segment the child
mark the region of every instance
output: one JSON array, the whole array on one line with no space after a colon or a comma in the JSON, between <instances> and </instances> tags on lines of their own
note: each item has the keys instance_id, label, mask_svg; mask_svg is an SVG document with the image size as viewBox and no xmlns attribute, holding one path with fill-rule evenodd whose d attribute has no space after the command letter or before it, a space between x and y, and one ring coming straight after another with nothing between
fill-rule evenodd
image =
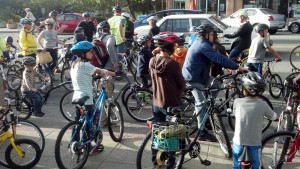
<instances>
[{"instance_id":1,"label":"child","mask_svg":"<svg viewBox=\"0 0 300 169\"><path fill-rule=\"evenodd\" d=\"M253 169L259 169L261 165L261 160L262 131L264 118L266 117L271 120L275 120L277 118L277 114L263 101L256 96L264 92L266 86L266 82L260 74L256 72L249 72L243 76L242 81L242 88L245 98L239 98L234 100L233 111L235 115L235 130L233 140L233 148L232 146L233 153L233 169L240 169L238 159L241 155L245 146L248 146L252 159L253 159L252 166Z\"/></svg>"},{"instance_id":2,"label":"child","mask_svg":"<svg viewBox=\"0 0 300 169\"><path fill-rule=\"evenodd\" d=\"M74 36L74 44L75 44L82 41L86 41L87 39L87 38L84 33L84 29L82 27L78 27L75 29Z\"/></svg>"},{"instance_id":3,"label":"child","mask_svg":"<svg viewBox=\"0 0 300 169\"><path fill-rule=\"evenodd\" d=\"M181 36L179 36L177 40L177 47L173 55L171 55L171 58L178 62L179 62L181 68L182 68L184 63L185 59L188 49L186 48L184 48L185 40L185 36L183 35Z\"/></svg>"},{"instance_id":4,"label":"child","mask_svg":"<svg viewBox=\"0 0 300 169\"><path fill-rule=\"evenodd\" d=\"M16 49L17 47L13 45L13 38L11 36L7 36L5 39L6 43L6 46L7 50L5 51L3 51L3 55L7 62L9 62L11 58L10 58L9 54L10 50L10 48L12 48Z\"/></svg>"},{"instance_id":5,"label":"child","mask_svg":"<svg viewBox=\"0 0 300 169\"><path fill-rule=\"evenodd\" d=\"M266 49L268 49L272 55L276 57L277 61L281 61L282 59L278 53L270 46L269 41L269 35L268 31L269 27L265 24L258 24L257 28L257 32L258 36L253 39L250 46L248 58L247 62L247 66L252 70L261 74L262 74L262 70L263 64L265 57Z\"/></svg>"},{"instance_id":6,"label":"child","mask_svg":"<svg viewBox=\"0 0 300 169\"><path fill-rule=\"evenodd\" d=\"M160 30L158 26L156 25L157 19L155 16L152 16L147 19L147 20L150 26L150 29L148 34L151 39L153 38L152 37L159 34L160 32ZM156 48L154 44L154 43L153 39L151 42L151 45L150 50L152 51Z\"/></svg>"},{"instance_id":7,"label":"child","mask_svg":"<svg viewBox=\"0 0 300 169\"><path fill-rule=\"evenodd\" d=\"M147 35L142 35L144 36L139 37L137 41L140 46L142 46L142 50L139 52L137 68L137 76L139 76L141 78L142 82L142 88L144 88L148 86L148 79L150 79L149 70L149 64L151 57L152 59L152 54L150 50L151 44L151 38Z\"/></svg>"},{"instance_id":8,"label":"child","mask_svg":"<svg viewBox=\"0 0 300 169\"><path fill-rule=\"evenodd\" d=\"M42 103L42 97L38 92L38 90L35 85L35 78L38 77L46 81L48 80L40 74L41 73L36 72L34 68L36 64L36 60L33 57L29 56L24 58L23 64L25 67L25 69L23 73L23 77L22 81L21 90L22 94L29 98L33 101L34 111L34 115L38 117L41 117L45 115L46 114L41 111Z\"/></svg>"}]
</instances>

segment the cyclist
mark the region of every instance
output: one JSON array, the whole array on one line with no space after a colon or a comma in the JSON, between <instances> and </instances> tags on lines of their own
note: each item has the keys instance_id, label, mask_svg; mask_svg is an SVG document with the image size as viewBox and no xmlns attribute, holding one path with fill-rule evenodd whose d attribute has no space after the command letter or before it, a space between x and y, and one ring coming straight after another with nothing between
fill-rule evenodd
<instances>
[{"instance_id":1,"label":"cyclist","mask_svg":"<svg viewBox=\"0 0 300 169\"><path fill-rule=\"evenodd\" d=\"M249 51L249 53L247 62L247 66L252 70L261 74L262 74L263 63L265 58L266 49L268 49L271 54L276 57L277 61L281 61L282 59L278 53L270 46L269 41L269 36L268 29L269 29L268 25L264 24L258 24L257 29L257 37L255 37L252 41Z\"/></svg>"},{"instance_id":2,"label":"cyclist","mask_svg":"<svg viewBox=\"0 0 300 169\"><path fill-rule=\"evenodd\" d=\"M130 19L131 17L129 13L125 12L124 12L120 15L122 16L126 19L125 24L125 36L126 40L125 42L126 50L131 49L132 44L133 40L134 30L134 26L133 22Z\"/></svg>"},{"instance_id":3,"label":"cyclist","mask_svg":"<svg viewBox=\"0 0 300 169\"><path fill-rule=\"evenodd\" d=\"M214 49L213 50L214 31L213 33L214 28L210 25L204 24L196 28L197 33L201 37L196 39L189 49L182 69L182 73L185 80L189 86L196 88L202 88L207 85L208 85L211 78L209 75L209 73L211 62L215 62L224 67L234 70L238 69L241 71L245 71L248 69L240 67L235 63L225 56L221 54ZM205 93L204 93L196 89L192 91L195 101L195 113L201 112L202 104L205 100ZM203 130L200 139L210 141L217 142L216 138L212 135L206 130ZM202 118L204 117L205 113L201 113L197 118L198 122L198 126L200 127L200 123Z\"/></svg>"},{"instance_id":4,"label":"cyclist","mask_svg":"<svg viewBox=\"0 0 300 169\"><path fill-rule=\"evenodd\" d=\"M149 22L150 28L148 35L151 37L149 38L153 38L156 35L160 33L160 30L158 26L156 25L157 19L155 16L152 16L148 18L147 20L148 24ZM150 50L153 51L155 48L154 40L152 39Z\"/></svg>"},{"instance_id":5,"label":"cyclist","mask_svg":"<svg viewBox=\"0 0 300 169\"><path fill-rule=\"evenodd\" d=\"M266 82L260 74L256 72L249 72L242 77L242 89L244 98L238 98L234 100L233 109L233 114L235 114L235 130L233 138L233 144L232 148L233 152L233 169L240 169L240 165L238 159L241 155L246 145L253 160L252 165L252 169L259 169L261 166L261 156L262 134L263 122L265 117L271 120L276 120L277 114L269 107L267 103L256 97L258 95L263 93L266 86Z\"/></svg>"},{"instance_id":6,"label":"cyclist","mask_svg":"<svg viewBox=\"0 0 300 169\"><path fill-rule=\"evenodd\" d=\"M94 24L91 20L91 15L88 13L83 13L82 16L84 19L84 20L80 22L77 26L78 27L82 27L84 31L84 35L86 36L88 41L91 42L92 42L93 38L93 34L96 33L96 29Z\"/></svg>"},{"instance_id":7,"label":"cyclist","mask_svg":"<svg viewBox=\"0 0 300 169\"><path fill-rule=\"evenodd\" d=\"M73 100L75 99L79 99L85 96L89 96L89 97L85 103L85 108L88 113L88 116L91 117L94 109L93 96L92 75L94 74L98 74L103 77L106 76L110 75L111 76L115 76L114 72L103 69L100 69L92 65L89 61L92 58L93 54L92 48L93 50L94 45L87 41L81 41L74 45L71 49L72 53L77 56L77 59L72 63L70 72L74 91ZM91 150L92 155L93 154L98 153L102 151L103 150L103 146L97 145ZM78 121L80 118L80 111L81 110L77 109L76 110L75 120Z\"/></svg>"},{"instance_id":8,"label":"cyclist","mask_svg":"<svg viewBox=\"0 0 300 169\"><path fill-rule=\"evenodd\" d=\"M177 40L177 45L178 45L173 55L171 55L171 58L178 62L179 62L181 68L182 68L184 63L185 59L188 49L184 47L185 41L185 36L183 35L181 36L179 36Z\"/></svg>"},{"instance_id":9,"label":"cyclist","mask_svg":"<svg viewBox=\"0 0 300 169\"><path fill-rule=\"evenodd\" d=\"M24 17L28 18L34 23L36 19L32 13L30 9L31 8L25 8L26 16Z\"/></svg>"},{"instance_id":10,"label":"cyclist","mask_svg":"<svg viewBox=\"0 0 300 169\"><path fill-rule=\"evenodd\" d=\"M74 40L74 44L75 44L81 41L86 41L87 39L87 38L84 33L84 31L82 27L78 27L75 29Z\"/></svg>"},{"instance_id":11,"label":"cyclist","mask_svg":"<svg viewBox=\"0 0 300 169\"><path fill-rule=\"evenodd\" d=\"M32 27L32 21L30 19L26 18L22 18L20 21L20 22L23 26L23 30L20 32L19 37L19 44L23 52L23 55L26 56L31 56L35 58L36 56L37 46L32 34L31 35L30 31Z\"/></svg>"},{"instance_id":12,"label":"cyclist","mask_svg":"<svg viewBox=\"0 0 300 169\"><path fill-rule=\"evenodd\" d=\"M153 106L152 110L154 116L153 123L161 122L165 122L167 114L168 114L167 109L168 107L180 105L181 101L181 95L185 88L185 82L181 72L181 69L179 63L169 57L173 54L176 48L177 36L171 32L161 32L161 33L153 37L155 45L161 49L160 53L152 58L151 59L149 65L149 69L152 82L153 94ZM170 157L167 164L167 169L174 167L175 161L175 155ZM153 167L157 166L156 156L157 150L152 148L152 157Z\"/></svg>"},{"instance_id":13,"label":"cyclist","mask_svg":"<svg viewBox=\"0 0 300 169\"><path fill-rule=\"evenodd\" d=\"M13 38L11 36L7 36L5 39L6 45L6 49L7 50L3 51L3 55L6 60L7 61L9 62L11 58L10 58L9 54L10 50L10 48L18 49L17 48L13 43Z\"/></svg>"},{"instance_id":14,"label":"cyclist","mask_svg":"<svg viewBox=\"0 0 300 169\"><path fill-rule=\"evenodd\" d=\"M57 31L58 35L59 34L63 33L64 29L65 29L69 26L67 25L59 25L59 23L57 19L58 19L58 12L56 10L52 10L54 11L49 12L49 16L53 21L54 25L53 23L53 29Z\"/></svg>"}]
</instances>

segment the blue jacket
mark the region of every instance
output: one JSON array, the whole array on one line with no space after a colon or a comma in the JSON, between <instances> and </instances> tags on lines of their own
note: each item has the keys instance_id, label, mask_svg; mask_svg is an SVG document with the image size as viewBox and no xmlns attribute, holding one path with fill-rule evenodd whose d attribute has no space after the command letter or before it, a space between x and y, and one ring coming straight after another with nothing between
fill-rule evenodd
<instances>
[{"instance_id":1,"label":"blue jacket","mask_svg":"<svg viewBox=\"0 0 300 169\"><path fill-rule=\"evenodd\" d=\"M207 40L198 37L191 46L188 50L184 65L183 64L182 72L184 79L188 82L201 83L199 84L205 85L209 82L209 78L210 78L209 74L211 63L211 61L216 63L226 68L233 69L238 69L238 65L225 56L219 53L214 49L213 48L213 44Z\"/></svg>"}]
</instances>

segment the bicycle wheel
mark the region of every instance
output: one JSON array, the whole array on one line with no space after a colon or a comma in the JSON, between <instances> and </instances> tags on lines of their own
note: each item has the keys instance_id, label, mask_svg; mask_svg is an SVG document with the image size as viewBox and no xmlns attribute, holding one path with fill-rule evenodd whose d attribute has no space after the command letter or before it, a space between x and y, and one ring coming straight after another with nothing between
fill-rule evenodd
<instances>
[{"instance_id":1,"label":"bicycle wheel","mask_svg":"<svg viewBox=\"0 0 300 169\"><path fill-rule=\"evenodd\" d=\"M20 89L22 81L22 69L23 71L22 67L21 67L17 65L13 65L9 67L6 74L7 81L7 85L10 90L15 91Z\"/></svg>"},{"instance_id":2,"label":"bicycle wheel","mask_svg":"<svg viewBox=\"0 0 300 169\"><path fill-rule=\"evenodd\" d=\"M128 95L126 99L126 107L125 105L126 110L131 117L136 120L141 122L145 122L148 120L146 119L152 118L153 114L152 113L152 97L153 95L151 91L150 90L139 88L141 89L137 89L129 94Z\"/></svg>"},{"instance_id":3,"label":"bicycle wheel","mask_svg":"<svg viewBox=\"0 0 300 169\"><path fill-rule=\"evenodd\" d=\"M75 111L75 107L72 103L72 99L74 91L70 91L66 93L62 96L62 97L60 101L59 107L60 105L60 111L64 118L69 121L73 121L75 118L76 113Z\"/></svg>"},{"instance_id":4,"label":"bicycle wheel","mask_svg":"<svg viewBox=\"0 0 300 169\"><path fill-rule=\"evenodd\" d=\"M229 137L226 130L221 117L217 115L219 114L219 113L217 109L213 109L212 112L211 119L210 117L210 122L213 127L214 134L216 137L220 145L220 147L223 152L227 158L231 158L232 156L232 151L231 144L229 138Z\"/></svg>"},{"instance_id":5,"label":"bicycle wheel","mask_svg":"<svg viewBox=\"0 0 300 169\"><path fill-rule=\"evenodd\" d=\"M17 119L25 120L32 116L33 110L33 105L30 99L23 97L19 98L17 98L15 106L12 107L13 112L15 112L15 115L19 118Z\"/></svg>"},{"instance_id":6,"label":"bicycle wheel","mask_svg":"<svg viewBox=\"0 0 300 169\"><path fill-rule=\"evenodd\" d=\"M153 150L150 148L153 147L152 142L152 131L149 131L146 136L141 145L138 151L136 161L136 165L137 169L148 169L153 168L153 164L154 165L153 161L157 161L157 155L153 154L152 156L152 151L154 152L157 151L158 150ZM184 157L184 155L182 151L181 151L174 153L173 151L172 156L171 153L169 152L158 152L161 153L160 157L162 158L158 159L163 162L163 165L156 168L165 168L167 163L168 163L168 159L164 158L170 156L174 157L175 154L175 165L177 165L173 168L181 168L183 163Z\"/></svg>"},{"instance_id":7,"label":"bicycle wheel","mask_svg":"<svg viewBox=\"0 0 300 169\"><path fill-rule=\"evenodd\" d=\"M71 71L70 67L66 67L62 70L61 75L61 81L62 83L67 81L71 81L70 69ZM72 83L70 84L66 84L64 85L65 89L67 89L69 91L73 90L73 88Z\"/></svg>"},{"instance_id":8,"label":"bicycle wheel","mask_svg":"<svg viewBox=\"0 0 300 169\"><path fill-rule=\"evenodd\" d=\"M287 165L283 167L286 153L288 152L290 141L294 139L296 134L291 132L283 131L279 131L281 132L274 133L264 138L262 142L262 161L264 168L269 169L279 169L284 168L287 169L296 168L296 166L291 164Z\"/></svg>"},{"instance_id":9,"label":"bicycle wheel","mask_svg":"<svg viewBox=\"0 0 300 169\"><path fill-rule=\"evenodd\" d=\"M283 111L280 115L279 120L277 126L277 132L282 131L292 131L292 124L291 115L289 110L287 110Z\"/></svg>"},{"instance_id":10,"label":"bicycle wheel","mask_svg":"<svg viewBox=\"0 0 300 169\"><path fill-rule=\"evenodd\" d=\"M47 82L42 79L38 77L36 79L35 83L38 87L39 88L44 85L46 85L47 86L46 91L50 90L53 86L53 80L51 74L45 70L39 70L38 72L44 77L50 80L47 81Z\"/></svg>"},{"instance_id":11,"label":"bicycle wheel","mask_svg":"<svg viewBox=\"0 0 300 169\"><path fill-rule=\"evenodd\" d=\"M298 46L297 46L291 51L290 56L290 63L294 69L300 70L300 45Z\"/></svg>"},{"instance_id":12,"label":"bicycle wheel","mask_svg":"<svg viewBox=\"0 0 300 169\"><path fill-rule=\"evenodd\" d=\"M34 167L39 161L41 157L41 152L39 147L38 144L31 140L27 139L18 139L20 140L15 140L15 143L23 152L24 157L19 157L12 145L9 145L6 150L5 154L5 158L7 162L11 168L26 169Z\"/></svg>"},{"instance_id":13,"label":"bicycle wheel","mask_svg":"<svg viewBox=\"0 0 300 169\"><path fill-rule=\"evenodd\" d=\"M281 95L283 93L282 91L283 89L279 87L275 84L280 84L280 86L283 86L282 80L280 76L277 74L272 74L271 78L270 76L269 87L269 92L272 97L276 99L278 99Z\"/></svg>"},{"instance_id":14,"label":"bicycle wheel","mask_svg":"<svg viewBox=\"0 0 300 169\"><path fill-rule=\"evenodd\" d=\"M55 144L55 156L56 162L59 168L62 169L79 169L83 167L88 159L90 147L90 143L84 144L80 141L77 140L81 140L84 138L78 138L88 133L82 130L82 126L82 122L74 121L72 121L62 128L59 133Z\"/></svg>"},{"instance_id":15,"label":"bicycle wheel","mask_svg":"<svg viewBox=\"0 0 300 169\"><path fill-rule=\"evenodd\" d=\"M114 100L109 104L108 111L108 130L111 137L113 141L118 142L119 142L122 140L124 131L124 121L123 117L122 110L118 102Z\"/></svg>"}]
</instances>

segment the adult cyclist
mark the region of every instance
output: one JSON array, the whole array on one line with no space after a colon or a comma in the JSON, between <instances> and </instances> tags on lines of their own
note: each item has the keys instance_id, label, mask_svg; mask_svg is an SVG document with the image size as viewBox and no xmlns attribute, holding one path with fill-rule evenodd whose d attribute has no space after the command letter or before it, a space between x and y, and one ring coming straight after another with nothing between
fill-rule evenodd
<instances>
[{"instance_id":1,"label":"adult cyclist","mask_svg":"<svg viewBox=\"0 0 300 169\"><path fill-rule=\"evenodd\" d=\"M32 21L30 19L26 18L22 18L19 23L23 25L23 28L19 35L19 44L23 52L23 55L26 56L31 56L35 58L36 57L37 47L37 46L32 34L31 33L32 25Z\"/></svg>"}]
</instances>

